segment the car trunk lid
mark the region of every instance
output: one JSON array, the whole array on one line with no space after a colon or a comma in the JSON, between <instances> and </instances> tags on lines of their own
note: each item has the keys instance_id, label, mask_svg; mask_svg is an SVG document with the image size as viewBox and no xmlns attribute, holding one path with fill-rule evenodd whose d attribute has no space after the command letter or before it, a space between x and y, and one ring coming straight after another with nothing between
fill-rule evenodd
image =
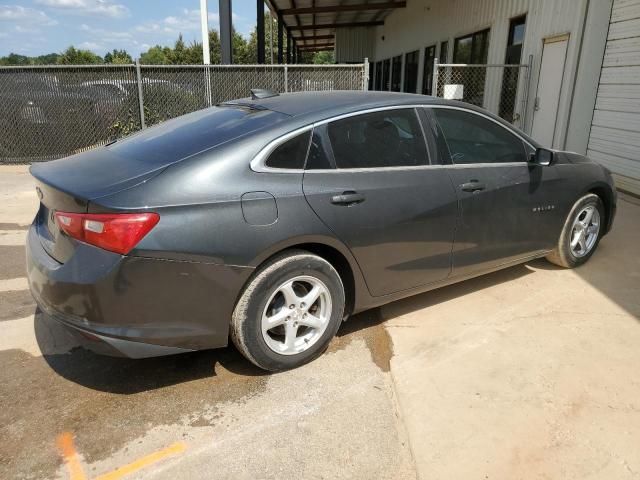
<instances>
[{"instance_id":1,"label":"car trunk lid","mask_svg":"<svg viewBox=\"0 0 640 480\"><path fill-rule=\"evenodd\" d=\"M77 241L70 238L61 231L55 219L55 212L84 213L88 211L89 203L98 198L116 193L144 182L161 172L167 165L161 163L152 165L142 162L137 162L132 158L125 159L114 154L104 147L63 159L31 166L31 174L36 178L36 188L40 201L40 208L35 220L35 224L42 246L52 258L61 263L66 262L74 252Z\"/></svg>"}]
</instances>

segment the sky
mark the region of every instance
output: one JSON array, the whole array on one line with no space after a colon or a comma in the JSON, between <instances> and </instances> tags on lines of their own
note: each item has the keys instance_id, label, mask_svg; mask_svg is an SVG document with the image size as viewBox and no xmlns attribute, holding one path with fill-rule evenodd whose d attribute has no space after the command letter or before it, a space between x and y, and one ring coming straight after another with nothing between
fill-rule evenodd
<instances>
[{"instance_id":1,"label":"sky","mask_svg":"<svg viewBox=\"0 0 640 480\"><path fill-rule=\"evenodd\" d=\"M31 56L64 51L69 45L90 50L101 55L114 49L125 49L135 58L155 44L172 45L181 32L186 42L200 39L200 0L4 0L0 0L0 56L5 56L11 52ZM256 23L255 0L236 0L232 2L234 28L247 38ZM208 0L209 28L219 29L218 10L218 0Z\"/></svg>"}]
</instances>

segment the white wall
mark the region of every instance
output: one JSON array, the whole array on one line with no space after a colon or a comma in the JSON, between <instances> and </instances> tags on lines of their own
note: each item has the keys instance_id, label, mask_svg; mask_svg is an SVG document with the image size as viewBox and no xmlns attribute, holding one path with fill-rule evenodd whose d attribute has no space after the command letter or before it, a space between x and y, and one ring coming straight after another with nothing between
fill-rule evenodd
<instances>
[{"instance_id":1,"label":"white wall","mask_svg":"<svg viewBox=\"0 0 640 480\"><path fill-rule=\"evenodd\" d=\"M358 63L362 62L364 58L369 58L373 56L374 48L374 31L370 28L340 28L336 30L335 45L336 43L335 54L336 63Z\"/></svg>"},{"instance_id":2,"label":"white wall","mask_svg":"<svg viewBox=\"0 0 640 480\"><path fill-rule=\"evenodd\" d=\"M531 126L535 94L544 38L566 33L570 34L566 66L559 106L557 147L564 146L574 83L586 14L587 0L408 0L406 8L398 9L386 17L384 26L374 28L374 46L372 62L420 49L420 61L418 85L422 85L424 48L445 40L449 41L449 61L453 54L453 40L458 37L490 27L488 63L504 63L510 19L527 13L526 31L522 57L525 64L531 53L534 59L530 87L530 100L524 129L528 131ZM497 105L499 88L495 88L495 93L489 95L485 101ZM486 78L489 84L501 85L501 75Z\"/></svg>"},{"instance_id":3,"label":"white wall","mask_svg":"<svg viewBox=\"0 0 640 480\"><path fill-rule=\"evenodd\" d=\"M640 195L640 0L614 0L613 9L593 120L590 134L588 155L608 167L614 174L617 184L626 190Z\"/></svg>"}]
</instances>

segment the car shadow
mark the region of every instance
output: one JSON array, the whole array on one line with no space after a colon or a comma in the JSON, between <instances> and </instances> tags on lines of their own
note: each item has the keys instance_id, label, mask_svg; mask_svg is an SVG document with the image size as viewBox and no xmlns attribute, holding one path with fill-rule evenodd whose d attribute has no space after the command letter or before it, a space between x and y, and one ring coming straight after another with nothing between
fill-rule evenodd
<instances>
[{"instance_id":1,"label":"car shadow","mask_svg":"<svg viewBox=\"0 0 640 480\"><path fill-rule=\"evenodd\" d=\"M404 315L427 308L476 292L498 285L512 281L523 277L535 273L526 263L518 265L467 280L421 294L410 297L388 304L384 311L391 312L381 316L381 320L385 321L395 317Z\"/></svg>"},{"instance_id":2,"label":"car shadow","mask_svg":"<svg viewBox=\"0 0 640 480\"><path fill-rule=\"evenodd\" d=\"M133 359L98 355L82 347L67 333L65 328L42 312L37 310L34 316L34 327L36 339L44 359L50 368L63 378L90 389L119 394L134 394L196 380L216 377L221 368L239 376L263 376L267 374L243 358L241 354L232 346L215 350L206 350L175 355L142 359Z\"/></svg>"},{"instance_id":3,"label":"car shadow","mask_svg":"<svg viewBox=\"0 0 640 480\"><path fill-rule=\"evenodd\" d=\"M253 365L242 356L232 344L224 348L142 359L132 359L99 355L82 347L64 327L37 308L34 317L34 327L37 343L48 366L60 376L72 382L94 390L125 395L143 392L183 383L215 377L221 368L237 376L250 377L260 377L270 374ZM464 282L394 302L394 316L429 307L478 290L518 278L533 272L523 264ZM352 316L341 326L336 339L338 346L330 345L329 350L346 343L354 336L378 326L388 319L383 316L381 308L374 308ZM363 336L370 348L381 350L379 332L372 339L370 334L364 332Z\"/></svg>"},{"instance_id":4,"label":"car shadow","mask_svg":"<svg viewBox=\"0 0 640 480\"><path fill-rule=\"evenodd\" d=\"M587 263L571 271L640 322L640 315L640 256L637 251L640 244L640 199L621 194L618 201L618 211L611 231L601 239L597 249ZM541 259L531 263L532 267L541 270L562 270L562 268Z\"/></svg>"}]
</instances>

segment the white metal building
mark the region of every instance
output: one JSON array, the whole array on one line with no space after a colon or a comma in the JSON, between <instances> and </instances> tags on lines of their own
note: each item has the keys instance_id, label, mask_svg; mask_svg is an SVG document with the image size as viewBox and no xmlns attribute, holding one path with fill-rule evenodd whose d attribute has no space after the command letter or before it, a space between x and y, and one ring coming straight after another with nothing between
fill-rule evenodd
<instances>
[{"instance_id":1,"label":"white metal building","mask_svg":"<svg viewBox=\"0 0 640 480\"><path fill-rule=\"evenodd\" d=\"M322 44L334 49L337 63L361 62L368 57L371 67L370 88L432 94L433 62L461 64L532 64L526 75L516 79L517 86L509 89L506 69L488 69L482 78L482 105L501 115L505 98L522 107L510 120L542 143L557 148L586 153L613 171L620 188L640 195L640 0L412 0L391 2L380 0L296 0L294 9L289 8L289 0L272 0L276 10L283 9L285 24L302 32L300 39L322 33ZM324 30L315 31L316 24Z\"/></svg>"},{"instance_id":2,"label":"white metal building","mask_svg":"<svg viewBox=\"0 0 640 480\"><path fill-rule=\"evenodd\" d=\"M617 180L621 188L640 194L640 0L615 0L613 7L601 71L587 150L588 155L605 165L618 174Z\"/></svg>"}]
</instances>

